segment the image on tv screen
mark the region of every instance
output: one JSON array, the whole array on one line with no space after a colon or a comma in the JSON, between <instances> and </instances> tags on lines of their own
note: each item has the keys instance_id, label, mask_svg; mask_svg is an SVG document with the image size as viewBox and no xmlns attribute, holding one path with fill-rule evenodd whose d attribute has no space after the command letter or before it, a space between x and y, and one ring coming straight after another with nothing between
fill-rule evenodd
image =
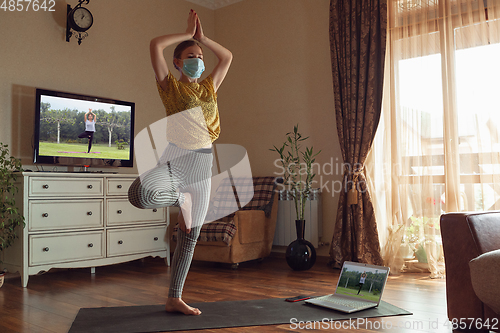
<instances>
[{"instance_id":1,"label":"image on tv screen","mask_svg":"<svg viewBox=\"0 0 500 333\"><path fill-rule=\"evenodd\" d=\"M43 95L40 100L39 144L38 151L39 156L48 156L71 157L122 160L129 160L131 144L131 125L132 109L131 105L124 105Z\"/></svg>"}]
</instances>

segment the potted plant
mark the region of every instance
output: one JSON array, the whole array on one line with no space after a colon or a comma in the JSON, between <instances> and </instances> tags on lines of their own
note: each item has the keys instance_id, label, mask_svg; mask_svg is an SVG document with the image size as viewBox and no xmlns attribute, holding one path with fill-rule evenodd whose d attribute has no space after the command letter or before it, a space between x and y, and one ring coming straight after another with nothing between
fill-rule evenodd
<instances>
[{"instance_id":1,"label":"potted plant","mask_svg":"<svg viewBox=\"0 0 500 333\"><path fill-rule=\"evenodd\" d=\"M22 171L22 162L9 154L8 146L0 142L0 253L11 245L17 237L16 228L20 226L24 227L25 223L24 218L15 205L14 195L19 191L15 183L18 175L15 171ZM4 272L0 270L0 286L3 284ZM0 259L0 269L1 267L2 262Z\"/></svg>"},{"instance_id":2,"label":"potted plant","mask_svg":"<svg viewBox=\"0 0 500 333\"><path fill-rule=\"evenodd\" d=\"M298 130L298 125L295 125L293 132L286 133L286 139L280 148L275 146L271 151L276 151L280 157L280 162L284 170L283 178L284 184L290 188L290 193L294 200L296 215L296 223L297 239L287 247L286 257L289 265L292 269L299 270L303 270L311 268L314 264L316 256L315 250L311 243L304 239L305 222L304 217L305 207L307 199L311 191L313 179L315 175L312 171L312 165L315 161L315 158L321 151L314 153L312 148L305 147L303 150L300 143L304 141L309 137L303 137Z\"/></svg>"},{"instance_id":3,"label":"potted plant","mask_svg":"<svg viewBox=\"0 0 500 333\"><path fill-rule=\"evenodd\" d=\"M439 221L439 217L427 217L423 216L419 217L411 216L410 219L411 222L406 230L406 240L411 250L413 250L415 257L421 263L428 263L426 248L434 248L437 243L435 237L436 234L440 234Z\"/></svg>"}]
</instances>

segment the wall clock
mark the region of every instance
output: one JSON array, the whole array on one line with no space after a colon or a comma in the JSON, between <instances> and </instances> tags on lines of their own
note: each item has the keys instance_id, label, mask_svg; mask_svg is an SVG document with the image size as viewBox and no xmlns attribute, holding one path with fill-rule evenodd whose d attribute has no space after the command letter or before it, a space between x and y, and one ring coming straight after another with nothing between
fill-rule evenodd
<instances>
[{"instance_id":1,"label":"wall clock","mask_svg":"<svg viewBox=\"0 0 500 333\"><path fill-rule=\"evenodd\" d=\"M93 25L93 16L91 12L87 8L82 6L83 3L88 4L90 0L79 0L79 4L72 8L68 3L67 8L67 18L66 37L66 41L69 43L71 36L75 36L78 40L78 44L81 45L81 41L88 36L87 30Z\"/></svg>"}]
</instances>

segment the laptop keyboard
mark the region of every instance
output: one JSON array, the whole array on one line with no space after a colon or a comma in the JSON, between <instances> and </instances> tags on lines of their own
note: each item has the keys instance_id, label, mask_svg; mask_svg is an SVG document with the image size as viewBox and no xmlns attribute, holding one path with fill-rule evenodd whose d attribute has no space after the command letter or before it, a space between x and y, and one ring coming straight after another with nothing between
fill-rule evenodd
<instances>
[{"instance_id":1,"label":"laptop keyboard","mask_svg":"<svg viewBox=\"0 0 500 333\"><path fill-rule=\"evenodd\" d=\"M351 300L345 299L340 298L333 295L328 295L323 297L319 297L318 300L324 301L328 302L333 303L347 307L357 309L362 309L373 306L373 304L362 301Z\"/></svg>"}]
</instances>

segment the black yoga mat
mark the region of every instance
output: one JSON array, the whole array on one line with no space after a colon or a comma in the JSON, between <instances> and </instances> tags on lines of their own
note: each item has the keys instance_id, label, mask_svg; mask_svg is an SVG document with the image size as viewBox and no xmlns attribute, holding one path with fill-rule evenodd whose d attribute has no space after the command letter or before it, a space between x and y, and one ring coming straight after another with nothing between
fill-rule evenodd
<instances>
[{"instance_id":1,"label":"black yoga mat","mask_svg":"<svg viewBox=\"0 0 500 333\"><path fill-rule=\"evenodd\" d=\"M329 320L338 320L380 317L402 315L411 315L412 313L382 301L378 307L351 314L347 314L300 302L290 303L281 298L252 300L194 303L189 305L199 308L203 313L198 316L187 316L182 314L165 312L164 305L88 308L80 309L72 326L69 333L83 332L87 333L98 332L115 333L160 332L184 330L196 330L235 327L288 324L292 328L302 322L317 322L322 325L332 325Z\"/></svg>"}]
</instances>

